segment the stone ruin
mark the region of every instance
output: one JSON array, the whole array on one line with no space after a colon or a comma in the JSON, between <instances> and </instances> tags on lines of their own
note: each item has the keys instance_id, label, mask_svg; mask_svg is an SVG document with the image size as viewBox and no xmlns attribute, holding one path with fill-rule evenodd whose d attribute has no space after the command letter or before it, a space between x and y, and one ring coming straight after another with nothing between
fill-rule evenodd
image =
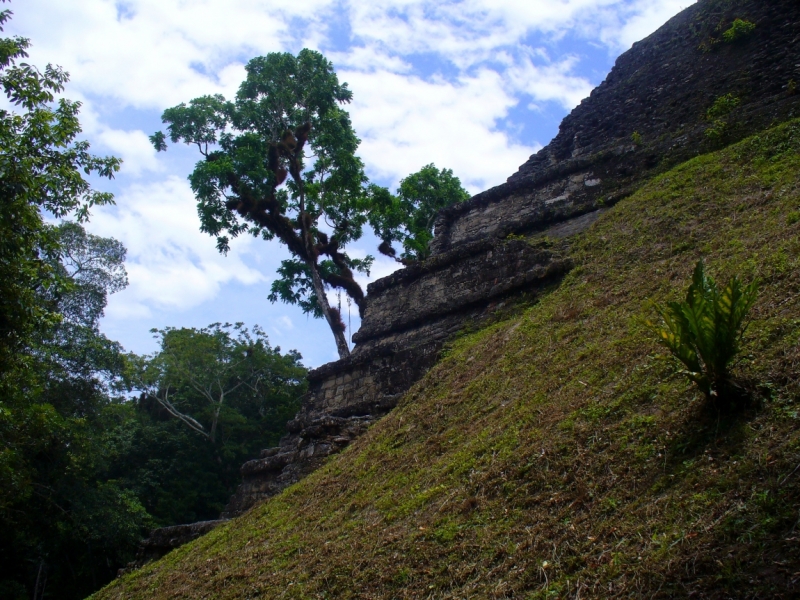
<instances>
[{"instance_id":1,"label":"stone ruin","mask_svg":"<svg viewBox=\"0 0 800 600\"><path fill-rule=\"evenodd\" d=\"M700 0L619 57L607 78L562 121L558 135L504 183L443 211L437 219L430 258L370 284L361 329L352 337L356 345L350 357L320 367L309 374L310 388L279 447L268 449L242 467L243 481L220 518L233 518L317 469L330 455L339 452L395 406L402 395L432 367L445 343L466 326L488 320L498 308L556 283L572 267L571 259L523 238L537 234L551 238L565 238L584 230L601 214L653 176L692 157L733 142L772 125L800 115L800 98L791 82L800 80L800 4L795 0ZM200 535L222 520L156 530L146 561ZM721 136L709 136L707 111L718 97L732 93L740 102L726 117ZM757 24L750 37L730 44L724 41L722 33L737 17Z\"/></svg>"}]
</instances>

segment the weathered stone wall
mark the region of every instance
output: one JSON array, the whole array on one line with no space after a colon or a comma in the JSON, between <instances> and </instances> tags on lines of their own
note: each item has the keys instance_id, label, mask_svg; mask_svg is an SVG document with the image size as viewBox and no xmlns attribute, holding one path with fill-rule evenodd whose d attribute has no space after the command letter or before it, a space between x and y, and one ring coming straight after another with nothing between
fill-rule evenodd
<instances>
[{"instance_id":1,"label":"weathered stone wall","mask_svg":"<svg viewBox=\"0 0 800 600\"><path fill-rule=\"evenodd\" d=\"M248 462L242 468L243 482L225 509L224 517L236 516L260 500L274 494L317 468L329 455L340 451L372 423L393 408L402 394L424 375L436 361L443 344L459 331L467 321L478 322L489 317L499 301L521 290L533 291L561 277L570 267L569 261L547 250L542 244L536 245L520 240L486 240L449 254L436 257L371 284L362 327L355 339L358 343L350 358L326 365L310 373L310 388L299 413L288 425L289 435L282 439L279 447L264 451L261 457Z\"/></svg>"},{"instance_id":2,"label":"weathered stone wall","mask_svg":"<svg viewBox=\"0 0 800 600\"><path fill-rule=\"evenodd\" d=\"M562 121L558 135L543 149L528 160L506 183L474 196L469 202L446 209L437 221L432 250L438 254L496 233L517 233L541 228L553 220L580 214L614 202L656 173L698 155L800 114L799 97L788 82L800 80L800 4L795 0L701 0L669 21L663 27L619 57L607 78ZM732 93L741 103L725 118L727 125L721 137L706 136L711 123L706 113L718 97ZM756 23L755 31L745 39L732 43L723 42L722 35L736 17Z\"/></svg>"},{"instance_id":3,"label":"weathered stone wall","mask_svg":"<svg viewBox=\"0 0 800 600\"><path fill-rule=\"evenodd\" d=\"M244 468L245 483L226 514L233 514L294 480L313 463L345 446L352 418L364 425L391 409L399 397L434 364L443 343L468 321L486 317L492 302L559 278L570 266L569 258L553 255L544 247L505 238L510 234L544 232L553 238L572 234L589 225L600 212L627 195L658 171L796 115L800 116L799 96L790 89L789 80L800 78L800 3L796 0L700 0L619 57L605 81L564 120L555 139L525 163L506 183L443 211L437 220L431 258L369 285L362 327L353 337L357 345L350 359L326 365L311 374L311 389L280 448L269 457L250 462ZM709 137L707 111L718 97L732 93L741 102L725 119L727 124L721 137ZM722 41L722 33L737 17L757 24L751 36L732 44Z\"/></svg>"},{"instance_id":4,"label":"weathered stone wall","mask_svg":"<svg viewBox=\"0 0 800 600\"><path fill-rule=\"evenodd\" d=\"M541 232L552 239L572 235L586 229L602 211L630 193L651 176L693 156L737 140L780 121L800 115L800 97L788 82L800 80L800 0L700 0L620 57L604 82L563 121L557 136L504 183L442 212L437 220L431 258L369 285L362 327L353 338L357 345L350 358L326 365L310 373L310 390L281 444L243 465L243 482L222 516L233 517L306 475L342 449L397 403L399 397L434 364L444 343L467 323L488 318L498 304L511 301L517 294L554 283L570 266L569 258L552 254L547 247L507 238L509 234ZM741 102L726 118L722 136L708 137L707 110L719 96L731 93ZM732 44L722 42L722 32L737 18L751 20L757 27L748 38Z\"/></svg>"},{"instance_id":5,"label":"weathered stone wall","mask_svg":"<svg viewBox=\"0 0 800 600\"><path fill-rule=\"evenodd\" d=\"M124 568L119 570L118 575L139 568L145 564L162 557L173 549L181 546L207 533L226 521L221 519L160 528L152 530L148 538L140 543L135 559Z\"/></svg>"},{"instance_id":6,"label":"weathered stone wall","mask_svg":"<svg viewBox=\"0 0 800 600\"><path fill-rule=\"evenodd\" d=\"M433 319L457 312L468 306L486 303L513 290L563 273L568 267L568 261L554 255L543 246L536 247L522 240L501 240L487 238L477 243L434 257L414 267L410 267L371 284L368 288L367 305L361 327L353 338L359 345L417 326L422 326Z\"/></svg>"}]
</instances>

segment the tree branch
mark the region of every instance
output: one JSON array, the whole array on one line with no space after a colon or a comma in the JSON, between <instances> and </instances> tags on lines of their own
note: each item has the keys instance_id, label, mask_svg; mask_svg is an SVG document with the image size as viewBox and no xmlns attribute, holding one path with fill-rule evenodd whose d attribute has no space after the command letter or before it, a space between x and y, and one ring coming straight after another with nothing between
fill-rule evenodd
<instances>
[{"instance_id":1,"label":"tree branch","mask_svg":"<svg viewBox=\"0 0 800 600\"><path fill-rule=\"evenodd\" d=\"M160 398L157 393L146 390L147 395L154 399L172 415L182 421L193 430L210 439L209 435L201 424L190 416L180 412L168 399L169 391L169 387L168 385L164 393L164 398Z\"/></svg>"}]
</instances>

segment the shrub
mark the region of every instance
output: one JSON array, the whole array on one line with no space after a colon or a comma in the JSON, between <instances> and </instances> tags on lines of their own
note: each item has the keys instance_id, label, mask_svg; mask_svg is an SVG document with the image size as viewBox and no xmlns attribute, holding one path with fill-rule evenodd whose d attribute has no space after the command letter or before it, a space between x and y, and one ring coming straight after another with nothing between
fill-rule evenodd
<instances>
[{"instance_id":1,"label":"shrub","mask_svg":"<svg viewBox=\"0 0 800 600\"><path fill-rule=\"evenodd\" d=\"M740 104L740 99L732 94L729 93L717 98L712 105L706 112L706 119L711 120L717 119L726 116Z\"/></svg>"},{"instance_id":2,"label":"shrub","mask_svg":"<svg viewBox=\"0 0 800 600\"><path fill-rule=\"evenodd\" d=\"M730 28L722 33L723 40L727 43L731 43L739 41L749 36L754 30L756 26L755 23L736 18L733 22Z\"/></svg>"},{"instance_id":3,"label":"shrub","mask_svg":"<svg viewBox=\"0 0 800 600\"><path fill-rule=\"evenodd\" d=\"M728 124L727 115L737 107L741 102L739 98L730 93L717 98L713 104L706 112L706 119L712 122L705 131L706 137L712 140L717 140L722 138L728 130Z\"/></svg>"},{"instance_id":4,"label":"shrub","mask_svg":"<svg viewBox=\"0 0 800 600\"><path fill-rule=\"evenodd\" d=\"M723 289L719 290L714 280L707 274L702 259L697 264L684 302L671 302L664 306L655 305L655 309L663 321L660 325L649 324L657 333L660 341L686 368L680 372L697 384L709 400L718 399L730 386L731 381L729 369L733 360L740 350L740 343L746 327L745 319L756 298L757 290L756 281L744 287L735 275Z\"/></svg>"}]
</instances>

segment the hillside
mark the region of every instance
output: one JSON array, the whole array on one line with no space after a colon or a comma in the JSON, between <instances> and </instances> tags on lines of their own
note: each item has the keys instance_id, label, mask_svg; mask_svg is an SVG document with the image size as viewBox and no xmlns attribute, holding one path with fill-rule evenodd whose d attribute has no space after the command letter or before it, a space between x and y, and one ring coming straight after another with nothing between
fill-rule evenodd
<instances>
[{"instance_id":1,"label":"hillside","mask_svg":"<svg viewBox=\"0 0 800 600\"><path fill-rule=\"evenodd\" d=\"M524 308L454 342L442 360L401 401L399 406L320 470L250 512L99 592L94 598L364 598L737 597L795 597L800 589L800 534L796 530L800 490L800 295L800 121L796 120L713 154L700 156L656 178L603 215L588 231L565 242L532 237L529 243L553 246L572 257L576 266L559 285L551 287ZM644 324L649 302L682 296L695 261L701 256L720 281L735 273L762 283L737 375L755 391L753 406L722 415L704 408L700 394L676 372Z\"/></svg>"}]
</instances>

